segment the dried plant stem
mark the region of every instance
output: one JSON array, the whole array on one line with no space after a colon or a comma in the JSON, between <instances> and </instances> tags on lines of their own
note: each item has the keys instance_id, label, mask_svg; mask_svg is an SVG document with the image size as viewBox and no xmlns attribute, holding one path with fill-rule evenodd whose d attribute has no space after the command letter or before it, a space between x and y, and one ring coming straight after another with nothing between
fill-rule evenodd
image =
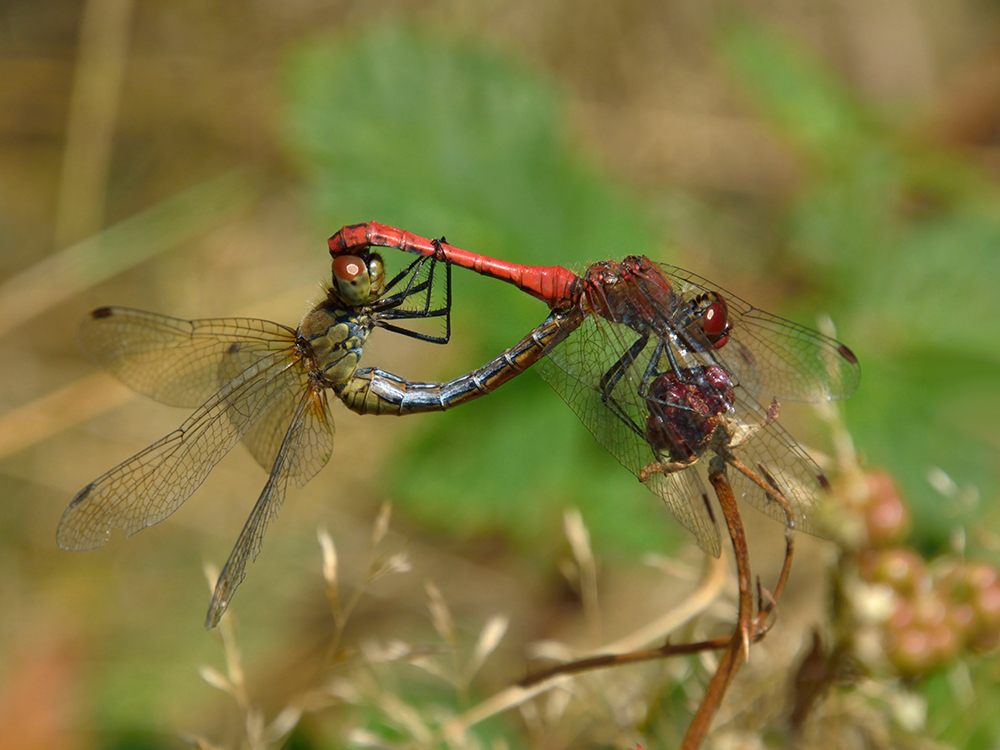
<instances>
[{"instance_id":1,"label":"dried plant stem","mask_svg":"<svg viewBox=\"0 0 1000 750\"><path fill-rule=\"evenodd\" d=\"M722 561L713 559L706 568L698 587L678 605L647 625L623 638L595 649L597 653L605 654L609 651L627 649L656 640L679 628L705 610L723 591L726 579L726 564ZM442 740L451 741L462 736L471 727L495 715L520 705L540 694L566 683L571 678L566 674L554 674L547 677L542 675L528 684L524 682L501 691L454 718L443 727L441 734ZM606 659L606 655L594 658Z\"/></svg>"},{"instance_id":2,"label":"dried plant stem","mask_svg":"<svg viewBox=\"0 0 1000 750\"><path fill-rule=\"evenodd\" d=\"M327 598L330 603L334 621L334 630L324 658L323 664L328 668L335 663L346 624L351 614L364 594L367 586L367 580L364 585L358 586L343 607L339 607L339 601L328 586Z\"/></svg>"},{"instance_id":3,"label":"dried plant stem","mask_svg":"<svg viewBox=\"0 0 1000 750\"><path fill-rule=\"evenodd\" d=\"M366 575L362 583L356 587L346 603L342 604L339 580L335 577L336 563L325 562L325 566L333 566L333 574L327 579L326 593L334 621L334 630L323 663L325 672L336 661L340 645L347 622L371 583L376 579L389 573L406 572L409 568L405 553L397 553L386 558L379 554L379 546L388 531L391 515L391 507L389 503L383 503L374 523L370 549L366 569ZM329 543L332 549L333 544L331 539ZM324 556L332 553L324 552Z\"/></svg>"},{"instance_id":4,"label":"dried plant stem","mask_svg":"<svg viewBox=\"0 0 1000 750\"><path fill-rule=\"evenodd\" d=\"M79 50L70 102L70 110L55 227L55 247L61 248L97 232L103 226L107 178L109 171L128 47L129 28L134 4L132 0L89 0L83 4L79 38Z\"/></svg>"},{"instance_id":5,"label":"dried plant stem","mask_svg":"<svg viewBox=\"0 0 1000 750\"><path fill-rule=\"evenodd\" d=\"M725 475L726 462L733 463L732 457L716 455L709 464L709 479L719 500L732 542L737 565L739 586L739 610L737 626L722 657L682 743L681 750L695 750L701 747L724 697L739 669L748 658L750 642L761 639L769 628L767 620L787 582L794 551L793 536L790 530L786 532L786 555L775 591L766 602L758 581L758 614L753 618L752 577L744 529L731 487ZM787 500L774 488L767 488L768 493L783 509L790 527L793 518ZM740 463L736 468L749 476L754 473Z\"/></svg>"},{"instance_id":6,"label":"dried plant stem","mask_svg":"<svg viewBox=\"0 0 1000 750\"><path fill-rule=\"evenodd\" d=\"M747 467L726 454L714 456L709 465L709 477L720 503L733 546L737 569L739 589L739 609L737 625L732 636L685 644L672 644L668 642L661 647L624 653L607 653L558 665L531 675L519 684L521 689L533 689L556 684L555 680L573 673L637 662L720 649L726 649L685 737L683 750L693 750L701 746L726 693L740 667L748 659L750 643L762 639L770 628L769 618L787 583L794 553L793 517L790 506L780 491L758 477ZM757 613L754 617L752 575L744 530L732 489L725 474L727 462L758 483L783 510L787 522L785 559L773 594L769 594L758 584Z\"/></svg>"},{"instance_id":7,"label":"dried plant stem","mask_svg":"<svg viewBox=\"0 0 1000 750\"><path fill-rule=\"evenodd\" d=\"M739 587L739 605L738 622L729 644L709 685L681 745L681 750L694 750L700 747L711 727L711 723L727 690L740 667L749 656L749 645L753 612L752 581L749 559L744 530L732 490L725 475L725 462L716 455L710 462L709 479L720 502L732 542L737 566Z\"/></svg>"}]
</instances>

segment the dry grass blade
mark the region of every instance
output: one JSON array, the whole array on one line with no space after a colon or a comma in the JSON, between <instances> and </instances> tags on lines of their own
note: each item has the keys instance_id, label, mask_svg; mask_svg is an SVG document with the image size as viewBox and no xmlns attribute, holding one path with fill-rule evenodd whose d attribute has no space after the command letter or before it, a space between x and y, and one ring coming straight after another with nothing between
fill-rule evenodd
<instances>
[{"instance_id":1,"label":"dry grass blade","mask_svg":"<svg viewBox=\"0 0 1000 750\"><path fill-rule=\"evenodd\" d=\"M367 730L359 728L354 728L347 734L347 740L350 745L367 748L375 748L379 750L390 747L379 737L373 733Z\"/></svg>"},{"instance_id":2,"label":"dry grass blade","mask_svg":"<svg viewBox=\"0 0 1000 750\"><path fill-rule=\"evenodd\" d=\"M113 384L105 374L95 374L72 383L58 390L29 402L0 417L0 458L16 453L112 409L131 400L135 395L123 386Z\"/></svg>"},{"instance_id":3,"label":"dry grass blade","mask_svg":"<svg viewBox=\"0 0 1000 750\"><path fill-rule=\"evenodd\" d=\"M441 735L446 742L454 742L462 738L471 727L491 717L522 705L536 696L572 679L566 675L560 675L528 687L512 686L495 694L446 723L441 731Z\"/></svg>"},{"instance_id":4,"label":"dry grass blade","mask_svg":"<svg viewBox=\"0 0 1000 750\"><path fill-rule=\"evenodd\" d=\"M301 719L304 710L297 706L286 706L265 729L262 737L263 741L269 745L277 743L293 731Z\"/></svg>"},{"instance_id":5,"label":"dry grass blade","mask_svg":"<svg viewBox=\"0 0 1000 750\"><path fill-rule=\"evenodd\" d=\"M430 744L433 735L419 712L396 696L390 693L383 693L380 698L380 705L385 714L402 727L422 746Z\"/></svg>"},{"instance_id":6,"label":"dry grass blade","mask_svg":"<svg viewBox=\"0 0 1000 750\"><path fill-rule=\"evenodd\" d=\"M265 727L263 714L258 710L247 707L245 710L245 722L247 737L250 746L253 750L264 749L264 744L263 736Z\"/></svg>"},{"instance_id":7,"label":"dry grass blade","mask_svg":"<svg viewBox=\"0 0 1000 750\"><path fill-rule=\"evenodd\" d=\"M386 663L396 661L406 657L412 652L412 648L406 643L398 639L391 639L383 645L380 641L372 638L362 641L360 646L362 654L368 663Z\"/></svg>"},{"instance_id":8,"label":"dry grass blade","mask_svg":"<svg viewBox=\"0 0 1000 750\"><path fill-rule=\"evenodd\" d=\"M590 542L590 536L579 510L574 508L566 510L564 514L564 530L579 569L579 579L580 591L592 637L597 641L600 637L601 630L597 580L597 565Z\"/></svg>"},{"instance_id":9,"label":"dry grass blade","mask_svg":"<svg viewBox=\"0 0 1000 750\"><path fill-rule=\"evenodd\" d=\"M96 232L103 223L108 177L121 95L121 86L126 68L130 25L134 4L133 0L91 0L84 3L79 35L79 49L70 101L70 107L55 227L55 245L60 247Z\"/></svg>"},{"instance_id":10,"label":"dry grass blade","mask_svg":"<svg viewBox=\"0 0 1000 750\"><path fill-rule=\"evenodd\" d=\"M596 649L592 653L603 654L615 651L630 650L663 637L679 628L703 611L724 591L728 573L724 560L710 559L698 588L678 605L653 622L631 635ZM447 722L441 730L441 736L445 741L456 742L465 735L469 728L495 715L524 705L534 697L572 681L572 676L565 674L556 674L527 684L517 685L502 690Z\"/></svg>"},{"instance_id":11,"label":"dry grass blade","mask_svg":"<svg viewBox=\"0 0 1000 750\"><path fill-rule=\"evenodd\" d=\"M202 665L198 669L200 675L205 682L219 690L235 696L235 688L228 679L214 668L206 665Z\"/></svg>"},{"instance_id":12,"label":"dry grass blade","mask_svg":"<svg viewBox=\"0 0 1000 750\"><path fill-rule=\"evenodd\" d=\"M256 201L259 189L246 171L238 171L207 182L137 214L118 224L49 256L0 285L0 336L58 304L70 299L90 287L202 233L250 207Z\"/></svg>"},{"instance_id":13,"label":"dry grass blade","mask_svg":"<svg viewBox=\"0 0 1000 750\"><path fill-rule=\"evenodd\" d=\"M412 568L408 555L405 551L401 551L384 558L379 559L376 563L370 575L370 580L374 580L386 575L398 574L410 572Z\"/></svg>"}]
</instances>

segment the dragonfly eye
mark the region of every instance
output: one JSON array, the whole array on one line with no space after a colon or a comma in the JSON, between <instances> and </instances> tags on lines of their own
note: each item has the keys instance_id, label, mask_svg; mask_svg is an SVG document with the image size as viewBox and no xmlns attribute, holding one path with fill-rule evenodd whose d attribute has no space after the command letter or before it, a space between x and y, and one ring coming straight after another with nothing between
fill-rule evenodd
<instances>
[{"instance_id":1,"label":"dragonfly eye","mask_svg":"<svg viewBox=\"0 0 1000 750\"><path fill-rule=\"evenodd\" d=\"M701 317L701 327L706 337L716 350L726 344L728 340L728 334L731 328L731 324L728 318L728 307L721 296L716 296L714 301L708 305Z\"/></svg>"},{"instance_id":2,"label":"dragonfly eye","mask_svg":"<svg viewBox=\"0 0 1000 750\"><path fill-rule=\"evenodd\" d=\"M350 305L359 305L368 301L372 283L372 279L368 268L360 257L352 255L340 255L333 260L332 275L342 298Z\"/></svg>"},{"instance_id":3,"label":"dragonfly eye","mask_svg":"<svg viewBox=\"0 0 1000 750\"><path fill-rule=\"evenodd\" d=\"M375 297L380 297L384 291L385 281L385 269L383 260L378 254L372 253L369 258L368 265L368 271L370 278L371 295Z\"/></svg>"}]
</instances>

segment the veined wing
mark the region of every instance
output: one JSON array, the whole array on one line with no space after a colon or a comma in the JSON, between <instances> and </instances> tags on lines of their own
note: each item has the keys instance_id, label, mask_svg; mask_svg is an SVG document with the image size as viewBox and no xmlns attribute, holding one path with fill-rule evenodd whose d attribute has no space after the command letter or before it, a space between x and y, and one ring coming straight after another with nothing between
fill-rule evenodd
<instances>
[{"instance_id":1,"label":"veined wing","mask_svg":"<svg viewBox=\"0 0 1000 750\"><path fill-rule=\"evenodd\" d=\"M609 324L590 315L581 326L537 365L540 374L568 404L594 436L621 464L638 477L643 468L659 459L644 436L648 409L639 392L639 386L656 346L656 340L650 339L625 368L621 378L609 394L608 402L602 401L602 379L641 338L638 334L625 326ZM717 557L721 552L719 531L706 503L704 487L693 467L684 471L650 476L645 485L661 498L677 521L693 533L701 549Z\"/></svg>"},{"instance_id":2,"label":"veined wing","mask_svg":"<svg viewBox=\"0 0 1000 750\"><path fill-rule=\"evenodd\" d=\"M295 330L264 320L239 318L208 319L189 321L138 310L116 307L104 307L93 311L82 324L79 340L84 351L94 362L137 392L173 406L197 407L204 402L226 382L260 361L269 360L278 352L290 352L295 343Z\"/></svg>"},{"instance_id":3,"label":"veined wing","mask_svg":"<svg viewBox=\"0 0 1000 750\"><path fill-rule=\"evenodd\" d=\"M290 478L303 483L313 476L329 459L333 445L333 423L329 413L326 391L308 388L302 394L276 454L269 478L235 545L221 573L215 589L206 620L206 628L211 629L216 625L228 606L236 589L244 579L246 564L259 553L267 525L280 509Z\"/></svg>"},{"instance_id":4,"label":"veined wing","mask_svg":"<svg viewBox=\"0 0 1000 750\"><path fill-rule=\"evenodd\" d=\"M775 520L796 530L820 536L816 522L819 507L827 490L826 479L822 471L788 432L776 421L768 418L765 410L738 387L732 411L737 428L733 433L732 455L754 474L752 478L730 464L727 474L736 496L742 496L749 503ZM791 518L774 498L759 483L773 487L786 499L791 511Z\"/></svg>"},{"instance_id":5,"label":"veined wing","mask_svg":"<svg viewBox=\"0 0 1000 750\"><path fill-rule=\"evenodd\" d=\"M287 389L246 433L242 442L261 466L269 473L272 469L286 438L287 432L302 396L303 389ZM318 473L330 458L330 451L324 452L316 447L310 447L308 451L298 453L289 468L291 478L298 487L302 487ZM335 431L333 419L329 416L323 426L329 433L329 443L332 449L332 442ZM321 391L325 402L325 391ZM324 443L314 441L317 446Z\"/></svg>"},{"instance_id":6,"label":"veined wing","mask_svg":"<svg viewBox=\"0 0 1000 750\"><path fill-rule=\"evenodd\" d=\"M772 399L817 402L846 398L855 390L860 380L860 368L853 352L841 343L806 327L763 311L707 280L683 269L664 264L656 264L671 281L676 292L687 299L705 291L720 294L726 303L732 325L728 343L711 351L711 356L740 384L752 395L766 403Z\"/></svg>"},{"instance_id":7,"label":"veined wing","mask_svg":"<svg viewBox=\"0 0 1000 750\"><path fill-rule=\"evenodd\" d=\"M112 528L121 528L130 535L169 516L200 486L212 469L240 440L257 419L289 389L305 390L308 382L308 375L288 359L283 351L265 356L223 386L176 430L97 479L78 493L63 515L57 533L59 547L70 550L90 549L106 543Z\"/></svg>"}]
</instances>

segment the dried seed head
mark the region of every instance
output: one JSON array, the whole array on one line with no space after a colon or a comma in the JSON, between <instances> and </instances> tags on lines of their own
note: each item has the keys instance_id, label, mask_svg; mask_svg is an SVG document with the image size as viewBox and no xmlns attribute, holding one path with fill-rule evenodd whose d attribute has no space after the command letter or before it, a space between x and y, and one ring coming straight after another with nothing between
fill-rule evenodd
<instances>
[{"instance_id":1,"label":"dried seed head","mask_svg":"<svg viewBox=\"0 0 1000 750\"><path fill-rule=\"evenodd\" d=\"M323 563L323 576L328 585L332 586L336 585L337 575L337 556L333 540L328 531L324 528L320 528L317 532L318 540L321 546Z\"/></svg>"},{"instance_id":2,"label":"dried seed head","mask_svg":"<svg viewBox=\"0 0 1000 750\"><path fill-rule=\"evenodd\" d=\"M449 643L453 642L454 632L453 621L448 607L440 591L433 583L428 581L425 586L429 599L429 607L432 623L442 639Z\"/></svg>"},{"instance_id":3,"label":"dried seed head","mask_svg":"<svg viewBox=\"0 0 1000 750\"><path fill-rule=\"evenodd\" d=\"M392 514L390 502L385 502L381 507L374 524L372 536L372 544L373 548L377 547L381 542L387 532Z\"/></svg>"},{"instance_id":4,"label":"dried seed head","mask_svg":"<svg viewBox=\"0 0 1000 750\"><path fill-rule=\"evenodd\" d=\"M564 516L564 530L571 547L574 557L581 568L593 565L593 555L591 547L589 533L578 509L573 508L565 511Z\"/></svg>"},{"instance_id":5,"label":"dried seed head","mask_svg":"<svg viewBox=\"0 0 1000 750\"><path fill-rule=\"evenodd\" d=\"M467 673L467 678L471 679L492 652L499 644L505 634L509 624L509 617L505 615L494 615L486 624L481 632L469 662Z\"/></svg>"}]
</instances>

